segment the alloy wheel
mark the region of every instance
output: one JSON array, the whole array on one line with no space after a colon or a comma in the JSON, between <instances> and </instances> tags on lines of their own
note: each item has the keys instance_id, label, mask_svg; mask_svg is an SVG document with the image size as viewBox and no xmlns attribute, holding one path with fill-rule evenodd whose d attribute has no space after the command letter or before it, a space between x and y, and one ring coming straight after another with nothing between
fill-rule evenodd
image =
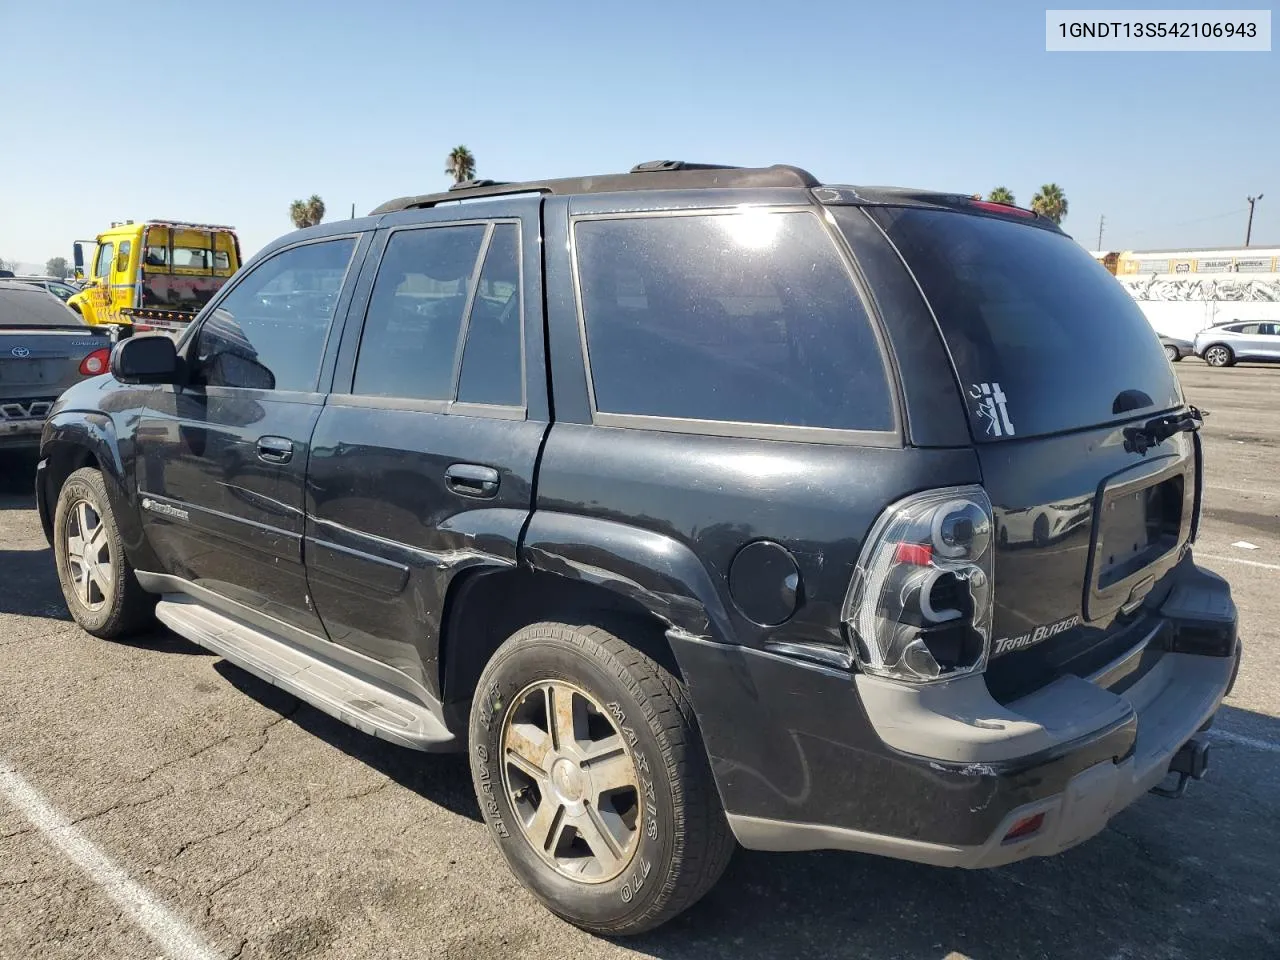
<instances>
[{"instance_id":1,"label":"alloy wheel","mask_svg":"<svg viewBox=\"0 0 1280 960\"><path fill-rule=\"evenodd\" d=\"M644 799L630 745L609 713L584 689L562 679L534 682L517 695L508 709L502 732L502 781L524 836L538 855L560 875L579 882L602 883L617 877L629 864L639 843Z\"/></svg>"},{"instance_id":2,"label":"alloy wheel","mask_svg":"<svg viewBox=\"0 0 1280 960\"><path fill-rule=\"evenodd\" d=\"M114 579L114 564L106 526L96 506L86 499L77 499L67 513L64 533L69 574L79 602L88 610L97 610L107 602Z\"/></svg>"}]
</instances>

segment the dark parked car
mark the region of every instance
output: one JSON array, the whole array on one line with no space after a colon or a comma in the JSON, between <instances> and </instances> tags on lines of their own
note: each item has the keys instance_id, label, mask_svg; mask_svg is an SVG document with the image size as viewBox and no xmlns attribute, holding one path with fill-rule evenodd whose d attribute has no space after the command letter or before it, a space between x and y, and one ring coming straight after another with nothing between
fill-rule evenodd
<instances>
[{"instance_id":1,"label":"dark parked car","mask_svg":"<svg viewBox=\"0 0 1280 960\"><path fill-rule=\"evenodd\" d=\"M45 430L37 498L70 612L89 633L114 638L158 618L182 635L364 731L419 750L467 750L483 817L512 871L553 911L590 930L614 935L652 928L692 904L717 880L736 842L761 850L849 849L941 865L983 868L1073 847L1153 787L1177 794L1208 762L1202 739L1238 665L1237 617L1227 583L1193 563L1202 481L1199 423L1135 302L1078 244L1033 212L942 193L823 185L799 168L739 169L659 162L619 175L517 184L481 183L386 203L367 218L311 227L272 243L219 292L180 340L137 335L114 348L111 373L65 394Z\"/></svg>"},{"instance_id":2,"label":"dark parked car","mask_svg":"<svg viewBox=\"0 0 1280 960\"><path fill-rule=\"evenodd\" d=\"M1166 357L1171 363L1178 362L1184 358L1195 354L1195 347L1193 342L1160 334L1159 339Z\"/></svg>"},{"instance_id":3,"label":"dark parked car","mask_svg":"<svg viewBox=\"0 0 1280 960\"><path fill-rule=\"evenodd\" d=\"M0 451L38 446L46 417L59 394L70 385L107 370L111 340L105 333L93 329L42 288L13 280L0 280Z\"/></svg>"}]
</instances>

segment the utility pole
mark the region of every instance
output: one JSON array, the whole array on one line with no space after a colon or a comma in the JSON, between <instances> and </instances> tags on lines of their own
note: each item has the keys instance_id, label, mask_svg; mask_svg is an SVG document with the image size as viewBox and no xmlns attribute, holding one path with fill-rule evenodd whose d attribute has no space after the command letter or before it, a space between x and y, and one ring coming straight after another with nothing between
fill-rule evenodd
<instances>
[{"instance_id":1,"label":"utility pole","mask_svg":"<svg viewBox=\"0 0 1280 960\"><path fill-rule=\"evenodd\" d=\"M1096 249L1100 252L1102 252L1102 242L1103 230L1105 219L1105 215L1100 215L1098 235L1098 241Z\"/></svg>"},{"instance_id":2,"label":"utility pole","mask_svg":"<svg viewBox=\"0 0 1280 960\"><path fill-rule=\"evenodd\" d=\"M1249 247L1251 236L1251 229L1255 203L1263 198L1263 194L1260 193L1257 197L1247 197L1247 201L1249 205L1249 213L1246 233L1245 246Z\"/></svg>"}]
</instances>

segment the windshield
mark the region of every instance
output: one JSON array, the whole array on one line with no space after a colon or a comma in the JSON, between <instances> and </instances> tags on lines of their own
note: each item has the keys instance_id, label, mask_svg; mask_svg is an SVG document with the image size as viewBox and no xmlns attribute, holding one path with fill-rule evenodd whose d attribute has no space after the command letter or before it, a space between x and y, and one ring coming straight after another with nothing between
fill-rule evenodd
<instances>
[{"instance_id":1,"label":"windshield","mask_svg":"<svg viewBox=\"0 0 1280 960\"><path fill-rule=\"evenodd\" d=\"M0 286L0 327L62 326L69 327L84 326L83 321L59 300L43 288L31 285L15 284Z\"/></svg>"},{"instance_id":2,"label":"windshield","mask_svg":"<svg viewBox=\"0 0 1280 960\"><path fill-rule=\"evenodd\" d=\"M1145 316L1119 283L1077 243L1061 233L994 218L930 209L883 207L869 211L899 250L935 313L965 395L974 435L978 440L1044 435L1156 413L1181 404L1179 385ZM837 218L863 215L861 209L838 209Z\"/></svg>"}]
</instances>

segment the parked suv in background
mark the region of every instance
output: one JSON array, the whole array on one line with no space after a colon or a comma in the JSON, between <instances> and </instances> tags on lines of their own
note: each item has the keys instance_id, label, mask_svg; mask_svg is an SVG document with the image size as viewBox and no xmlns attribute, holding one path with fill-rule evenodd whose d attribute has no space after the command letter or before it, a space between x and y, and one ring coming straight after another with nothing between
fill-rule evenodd
<instances>
[{"instance_id":1,"label":"parked suv in background","mask_svg":"<svg viewBox=\"0 0 1280 960\"><path fill-rule=\"evenodd\" d=\"M1227 584L1192 561L1202 484L1198 422L1142 313L1100 264L1047 220L1013 207L923 191L824 186L799 168L739 169L659 162L622 175L516 184L471 181L448 193L392 200L365 218L307 228L269 245L216 295L182 339L136 335L113 350L112 372L63 396L44 434L38 502L70 611L89 633L113 638L158 618L179 633L360 729L415 750L467 750L483 818L512 870L552 910L593 932L632 933L658 925L695 901L718 879L736 842L760 850L850 849L942 865L984 867L1059 851L1082 841L1169 774L1199 777L1208 755L1196 732L1209 725L1239 662L1236 615Z\"/></svg>"},{"instance_id":2,"label":"parked suv in background","mask_svg":"<svg viewBox=\"0 0 1280 960\"><path fill-rule=\"evenodd\" d=\"M1205 329L1196 334L1195 351L1209 366L1219 367L1233 366L1237 361L1269 362L1280 362L1280 322L1233 322Z\"/></svg>"}]
</instances>

